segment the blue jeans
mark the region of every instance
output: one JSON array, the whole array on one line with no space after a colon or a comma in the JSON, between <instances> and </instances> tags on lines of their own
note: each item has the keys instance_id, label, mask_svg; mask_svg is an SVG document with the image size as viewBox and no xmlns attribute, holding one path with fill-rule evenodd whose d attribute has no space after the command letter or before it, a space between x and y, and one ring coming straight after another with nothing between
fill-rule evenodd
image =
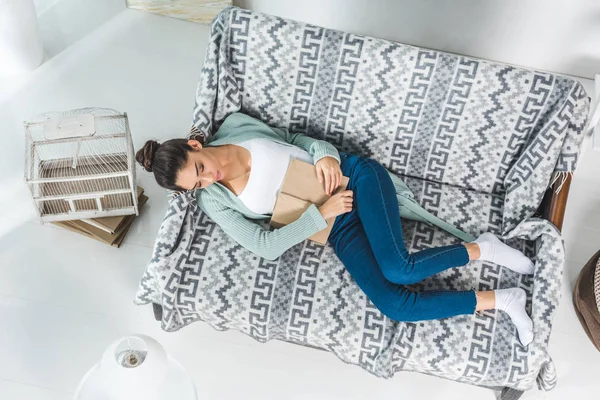
<instances>
[{"instance_id":1,"label":"blue jeans","mask_svg":"<svg viewBox=\"0 0 600 400\"><path fill-rule=\"evenodd\" d=\"M412 292L402 286L416 283L430 276L450 268L465 265L469 260L466 248L461 244L428 249L411 254L405 248L395 189L386 169L375 160L340 152L341 160L341 170L349 179L348 189L353 191L354 198L352 211L336 217L329 239L337 255L358 285L377 308L385 315L391 319L399 321L413 321L439 319L464 314L473 314L476 306L475 291L444 291Z\"/></svg>"}]
</instances>

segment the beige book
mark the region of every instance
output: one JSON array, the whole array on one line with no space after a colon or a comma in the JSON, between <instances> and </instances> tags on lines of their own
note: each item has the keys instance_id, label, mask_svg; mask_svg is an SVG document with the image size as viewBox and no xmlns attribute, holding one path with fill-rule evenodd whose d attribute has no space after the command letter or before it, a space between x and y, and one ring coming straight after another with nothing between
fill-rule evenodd
<instances>
[{"instance_id":1,"label":"beige book","mask_svg":"<svg viewBox=\"0 0 600 400\"><path fill-rule=\"evenodd\" d=\"M133 215L128 215L121 223L118 230L113 235L107 232L77 220L63 221L56 221L51 223L63 228L110 245L114 247L119 247L122 243L133 222L137 216ZM140 210L148 200L148 196L142 195L139 199L138 205Z\"/></svg>"},{"instance_id":2,"label":"beige book","mask_svg":"<svg viewBox=\"0 0 600 400\"><path fill-rule=\"evenodd\" d=\"M283 182L282 188L278 196L271 219L270 225L275 228L279 228L288 224L298 219L311 204L319 206L326 202L331 197L325 191L325 182L319 182L315 165L304 162L292 158ZM336 218L331 218L327 220L328 226L323 230L318 232L308 239L322 244L326 243L334 222ZM349 181L348 177L343 176L339 186L333 193L345 190Z\"/></svg>"}]
</instances>

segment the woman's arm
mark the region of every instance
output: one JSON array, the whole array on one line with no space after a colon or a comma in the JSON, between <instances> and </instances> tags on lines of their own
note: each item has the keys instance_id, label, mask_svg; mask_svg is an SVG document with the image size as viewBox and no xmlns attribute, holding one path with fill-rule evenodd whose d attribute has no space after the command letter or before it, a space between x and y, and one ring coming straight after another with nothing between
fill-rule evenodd
<instances>
[{"instance_id":1,"label":"woman's arm","mask_svg":"<svg viewBox=\"0 0 600 400\"><path fill-rule=\"evenodd\" d=\"M246 249L268 260L274 260L287 250L327 227L327 222L322 216L317 207L313 204L295 221L281 228L270 231L265 230L257 223L247 218L239 212L223 205L214 199L204 198L200 194L197 198L198 206L230 236Z\"/></svg>"},{"instance_id":2,"label":"woman's arm","mask_svg":"<svg viewBox=\"0 0 600 400\"><path fill-rule=\"evenodd\" d=\"M340 158L338 150L331 144L323 140L319 140L300 133L290 133L288 129L282 128L270 127L273 131L285 140L286 142L297 146L308 152L313 158L314 165L321 159L328 156L336 159L340 164Z\"/></svg>"},{"instance_id":3,"label":"woman's arm","mask_svg":"<svg viewBox=\"0 0 600 400\"><path fill-rule=\"evenodd\" d=\"M267 134L275 134L286 142L301 148L309 153L313 158L315 164L321 159L327 156L335 158L340 163L339 151L333 145L325 141L312 138L301 133L291 133L285 128L272 127L261 121L248 115L239 112L232 114L225 119L220 129L229 132L247 132L258 131Z\"/></svg>"}]
</instances>

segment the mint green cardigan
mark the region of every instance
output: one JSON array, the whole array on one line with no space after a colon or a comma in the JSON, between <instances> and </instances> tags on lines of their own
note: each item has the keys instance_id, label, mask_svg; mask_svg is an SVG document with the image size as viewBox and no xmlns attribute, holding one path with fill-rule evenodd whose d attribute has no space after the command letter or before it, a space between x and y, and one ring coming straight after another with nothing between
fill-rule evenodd
<instances>
[{"instance_id":1,"label":"mint green cardigan","mask_svg":"<svg viewBox=\"0 0 600 400\"><path fill-rule=\"evenodd\" d=\"M271 215L257 214L248 209L236 195L218 181L207 187L196 191L197 204L221 229L245 248L265 259L274 260L291 247L302 242L317 232L326 228L327 223L315 205L311 205L297 220L279 229L265 230L256 221L270 219ZM227 117L214 136L210 138L204 147L211 147L237 143L256 138L266 138L285 145L297 146L308 152L313 157L314 163L327 156L340 160L339 154L336 148L328 142L312 138L299 133L290 133L287 129L271 127L256 119L241 113L234 113ZM473 237L446 223L425 210L417 204L410 190L399 177L389 173L395 186L400 205L401 217L430 222L466 241L474 241Z\"/></svg>"}]
</instances>

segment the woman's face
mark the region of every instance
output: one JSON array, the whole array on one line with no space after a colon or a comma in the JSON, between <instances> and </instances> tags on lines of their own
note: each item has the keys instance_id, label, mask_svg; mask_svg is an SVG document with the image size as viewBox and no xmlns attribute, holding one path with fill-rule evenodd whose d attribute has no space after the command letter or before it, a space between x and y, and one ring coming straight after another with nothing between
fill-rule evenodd
<instances>
[{"instance_id":1,"label":"woman's face","mask_svg":"<svg viewBox=\"0 0 600 400\"><path fill-rule=\"evenodd\" d=\"M206 150L202 150L202 144L195 140L191 140L187 143L195 150L188 153L188 159L186 164L178 173L176 183L178 186L187 190L205 188L217 181L223 179L224 174L223 167L213 152Z\"/></svg>"}]
</instances>

